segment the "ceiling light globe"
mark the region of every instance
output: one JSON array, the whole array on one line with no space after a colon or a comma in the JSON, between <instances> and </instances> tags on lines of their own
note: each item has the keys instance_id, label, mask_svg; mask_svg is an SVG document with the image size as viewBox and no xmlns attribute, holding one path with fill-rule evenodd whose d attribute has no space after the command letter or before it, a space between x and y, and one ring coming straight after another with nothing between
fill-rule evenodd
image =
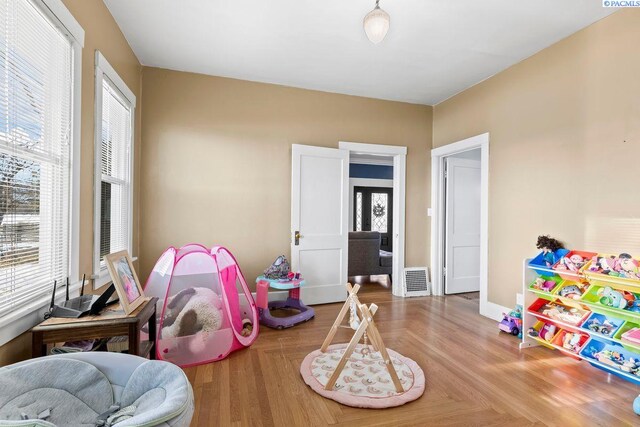
<instances>
[{"instance_id":1,"label":"ceiling light globe","mask_svg":"<svg viewBox=\"0 0 640 427\"><path fill-rule=\"evenodd\" d=\"M368 38L372 43L377 44L381 42L385 38L390 26L390 17L388 13L376 6L373 10L366 15L363 23L365 32Z\"/></svg>"}]
</instances>

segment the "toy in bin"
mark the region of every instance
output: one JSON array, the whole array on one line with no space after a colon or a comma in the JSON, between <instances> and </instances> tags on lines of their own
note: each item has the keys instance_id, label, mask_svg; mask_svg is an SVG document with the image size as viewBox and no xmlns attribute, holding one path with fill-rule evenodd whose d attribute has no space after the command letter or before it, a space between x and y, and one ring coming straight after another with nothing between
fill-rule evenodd
<instances>
[{"instance_id":1,"label":"toy in bin","mask_svg":"<svg viewBox=\"0 0 640 427\"><path fill-rule=\"evenodd\" d=\"M581 268L585 266L590 259L589 257L596 254L592 253L582 252L582 255L576 251L571 251L566 255L560 258L558 262L554 267L554 269L559 270L563 270L572 272L577 273Z\"/></svg>"},{"instance_id":2,"label":"toy in bin","mask_svg":"<svg viewBox=\"0 0 640 427\"><path fill-rule=\"evenodd\" d=\"M601 363L608 366L633 375L640 376L640 361L632 357L625 357L625 355L619 351L608 348L603 348L600 350L594 347L590 347L587 352L593 358L597 360Z\"/></svg>"},{"instance_id":3,"label":"toy in bin","mask_svg":"<svg viewBox=\"0 0 640 427\"><path fill-rule=\"evenodd\" d=\"M578 352L582 344L587 337L587 335L579 334L581 333L566 332L563 338L562 347L574 353Z\"/></svg>"},{"instance_id":4,"label":"toy in bin","mask_svg":"<svg viewBox=\"0 0 640 427\"><path fill-rule=\"evenodd\" d=\"M545 323L543 327L541 329L539 333L539 337L544 340L550 342L551 342L557 331L557 329L555 325L549 323Z\"/></svg>"},{"instance_id":5,"label":"toy in bin","mask_svg":"<svg viewBox=\"0 0 640 427\"><path fill-rule=\"evenodd\" d=\"M543 315L554 320L564 321L573 325L578 325L588 313L581 309L570 307L554 302L550 302L544 304L536 310Z\"/></svg>"},{"instance_id":6,"label":"toy in bin","mask_svg":"<svg viewBox=\"0 0 640 427\"><path fill-rule=\"evenodd\" d=\"M556 285L557 284L554 280L549 280L543 277L537 277L531 286L532 289L536 289L538 290L547 292L551 292Z\"/></svg>"},{"instance_id":7,"label":"toy in bin","mask_svg":"<svg viewBox=\"0 0 640 427\"><path fill-rule=\"evenodd\" d=\"M575 299L577 300L581 298L585 291L587 286L585 284L574 282L569 282L561 286L558 292L558 295L565 298Z\"/></svg>"},{"instance_id":8,"label":"toy in bin","mask_svg":"<svg viewBox=\"0 0 640 427\"><path fill-rule=\"evenodd\" d=\"M638 345L640 345L640 328L635 328L635 327L623 333L621 337L623 341L625 341Z\"/></svg>"},{"instance_id":9,"label":"toy in bin","mask_svg":"<svg viewBox=\"0 0 640 427\"><path fill-rule=\"evenodd\" d=\"M640 298L635 294L625 290L619 291L609 287L605 287L598 290L597 294L600 298L600 304L610 307L636 312L640 312Z\"/></svg>"},{"instance_id":10,"label":"toy in bin","mask_svg":"<svg viewBox=\"0 0 640 427\"><path fill-rule=\"evenodd\" d=\"M618 325L613 324L610 320L605 318L602 322L597 318L593 318L586 322L587 328L592 331L607 336L611 336L614 331L618 328Z\"/></svg>"},{"instance_id":11,"label":"toy in bin","mask_svg":"<svg viewBox=\"0 0 640 427\"><path fill-rule=\"evenodd\" d=\"M617 256L606 256L598 255L593 257L589 266L588 270L595 273L617 277L636 279L640 279L640 262L627 253L622 253Z\"/></svg>"},{"instance_id":12,"label":"toy in bin","mask_svg":"<svg viewBox=\"0 0 640 427\"><path fill-rule=\"evenodd\" d=\"M521 337L522 325L522 310L520 306L518 306L507 314L503 314L503 318L499 324L499 329L504 332L509 333L515 336Z\"/></svg>"}]
</instances>

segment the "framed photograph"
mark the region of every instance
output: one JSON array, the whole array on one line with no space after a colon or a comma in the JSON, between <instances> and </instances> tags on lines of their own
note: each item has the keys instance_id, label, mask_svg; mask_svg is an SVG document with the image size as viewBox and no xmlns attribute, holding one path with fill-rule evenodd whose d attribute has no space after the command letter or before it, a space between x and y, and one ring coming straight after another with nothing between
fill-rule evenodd
<instances>
[{"instance_id":1,"label":"framed photograph","mask_svg":"<svg viewBox=\"0 0 640 427\"><path fill-rule=\"evenodd\" d=\"M105 257L105 261L119 298L121 306L126 314L129 314L145 301L144 293L134 269L131 258L126 250L110 254Z\"/></svg>"}]
</instances>

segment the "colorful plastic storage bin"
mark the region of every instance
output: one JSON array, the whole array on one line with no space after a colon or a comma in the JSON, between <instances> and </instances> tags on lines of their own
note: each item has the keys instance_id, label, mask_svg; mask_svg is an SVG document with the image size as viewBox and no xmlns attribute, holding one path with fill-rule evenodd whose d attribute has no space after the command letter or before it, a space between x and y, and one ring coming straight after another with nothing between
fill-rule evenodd
<instances>
[{"instance_id":1,"label":"colorful plastic storage bin","mask_svg":"<svg viewBox=\"0 0 640 427\"><path fill-rule=\"evenodd\" d=\"M640 299L629 308L630 306L619 308L628 301L625 297L630 298L635 297L640 298L640 295L624 290L617 290L607 286L604 287L600 286L592 285L582 297L582 301L590 306L595 311L610 315L624 320L635 321L638 314L636 304L640 303Z\"/></svg>"},{"instance_id":2,"label":"colorful plastic storage bin","mask_svg":"<svg viewBox=\"0 0 640 427\"><path fill-rule=\"evenodd\" d=\"M548 277L552 277L557 276L557 273L553 270L552 266L547 266L544 260L544 254L545 253L541 252L529 262L529 268L532 268L538 275ZM570 252L566 249L560 249L554 252L555 261L554 264L561 258Z\"/></svg>"},{"instance_id":3,"label":"colorful plastic storage bin","mask_svg":"<svg viewBox=\"0 0 640 427\"><path fill-rule=\"evenodd\" d=\"M573 281L579 281L580 276L580 272L587 266L593 257L598 254L594 252L579 251L575 250L572 250L559 259L557 263L553 266L553 270L556 271L559 276L566 280ZM566 258L570 260L574 255L580 256L584 260L580 263L573 263L577 269L574 271L567 269L563 261Z\"/></svg>"},{"instance_id":4,"label":"colorful plastic storage bin","mask_svg":"<svg viewBox=\"0 0 640 427\"><path fill-rule=\"evenodd\" d=\"M528 311L539 319L548 320L552 322L561 322L571 326L579 326L588 316L590 312L581 308L573 307L557 302L552 302L542 298L539 298L530 305Z\"/></svg>"},{"instance_id":5,"label":"colorful plastic storage bin","mask_svg":"<svg viewBox=\"0 0 640 427\"><path fill-rule=\"evenodd\" d=\"M533 335L527 331L528 335L533 338L545 346L552 349L554 348L551 343L560 330L557 326L550 322L541 321L539 320L534 324L533 328L535 331L535 335ZM551 331L549 334L551 336L546 336L547 331ZM552 330L548 328L553 326ZM547 327L545 330L545 325Z\"/></svg>"},{"instance_id":6,"label":"colorful plastic storage bin","mask_svg":"<svg viewBox=\"0 0 640 427\"><path fill-rule=\"evenodd\" d=\"M640 361L640 355L629 351L618 344L608 343L592 338L585 343L581 350L580 355L588 360L592 365L640 385L640 365L634 362Z\"/></svg>"},{"instance_id":7,"label":"colorful plastic storage bin","mask_svg":"<svg viewBox=\"0 0 640 427\"><path fill-rule=\"evenodd\" d=\"M562 280L554 289L552 293L554 297L560 297L569 299L577 301L581 299L583 295L587 292L589 285L585 283L568 280Z\"/></svg>"},{"instance_id":8,"label":"colorful plastic storage bin","mask_svg":"<svg viewBox=\"0 0 640 427\"><path fill-rule=\"evenodd\" d=\"M581 326L581 328L588 332L591 335L601 335L608 338L613 338L616 333L623 324L623 320L597 313L594 312L589 316Z\"/></svg>"},{"instance_id":9,"label":"colorful plastic storage bin","mask_svg":"<svg viewBox=\"0 0 640 427\"><path fill-rule=\"evenodd\" d=\"M613 338L619 341L622 346L628 350L633 352L640 353L640 342L637 341L638 332L640 329L640 325L637 323L627 321L621 326L615 334Z\"/></svg>"},{"instance_id":10,"label":"colorful plastic storage bin","mask_svg":"<svg viewBox=\"0 0 640 427\"><path fill-rule=\"evenodd\" d=\"M582 269L582 274L588 279L590 283L602 286L606 286L610 283L619 284L637 288L640 292L640 278L621 277L621 276L606 274L602 268L595 266L595 262L593 259ZM618 255L606 254L599 254L596 256L605 258L614 259L618 257ZM637 257L633 257L636 261L640 262Z\"/></svg>"},{"instance_id":11,"label":"colorful plastic storage bin","mask_svg":"<svg viewBox=\"0 0 640 427\"><path fill-rule=\"evenodd\" d=\"M570 353L574 354L577 356L584 345L588 341L589 337L588 333L582 332L578 332L570 331L562 329L559 333L557 333L553 339L552 344L561 350Z\"/></svg>"},{"instance_id":12,"label":"colorful plastic storage bin","mask_svg":"<svg viewBox=\"0 0 640 427\"><path fill-rule=\"evenodd\" d=\"M562 280L559 276L551 277L538 276L535 280L530 283L529 288L534 293L538 296L550 300L554 299L553 294L554 291ZM552 282L553 284L549 283L550 286L547 288L542 282Z\"/></svg>"}]
</instances>

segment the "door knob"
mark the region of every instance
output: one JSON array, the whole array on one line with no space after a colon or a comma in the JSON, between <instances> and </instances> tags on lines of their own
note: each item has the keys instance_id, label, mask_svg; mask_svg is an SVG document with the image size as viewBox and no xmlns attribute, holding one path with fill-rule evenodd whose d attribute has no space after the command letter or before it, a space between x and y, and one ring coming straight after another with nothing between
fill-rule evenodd
<instances>
[{"instance_id":1,"label":"door knob","mask_svg":"<svg viewBox=\"0 0 640 427\"><path fill-rule=\"evenodd\" d=\"M303 237L300 233L300 232L296 230L294 233L294 237L295 245L299 245L299 239Z\"/></svg>"}]
</instances>

